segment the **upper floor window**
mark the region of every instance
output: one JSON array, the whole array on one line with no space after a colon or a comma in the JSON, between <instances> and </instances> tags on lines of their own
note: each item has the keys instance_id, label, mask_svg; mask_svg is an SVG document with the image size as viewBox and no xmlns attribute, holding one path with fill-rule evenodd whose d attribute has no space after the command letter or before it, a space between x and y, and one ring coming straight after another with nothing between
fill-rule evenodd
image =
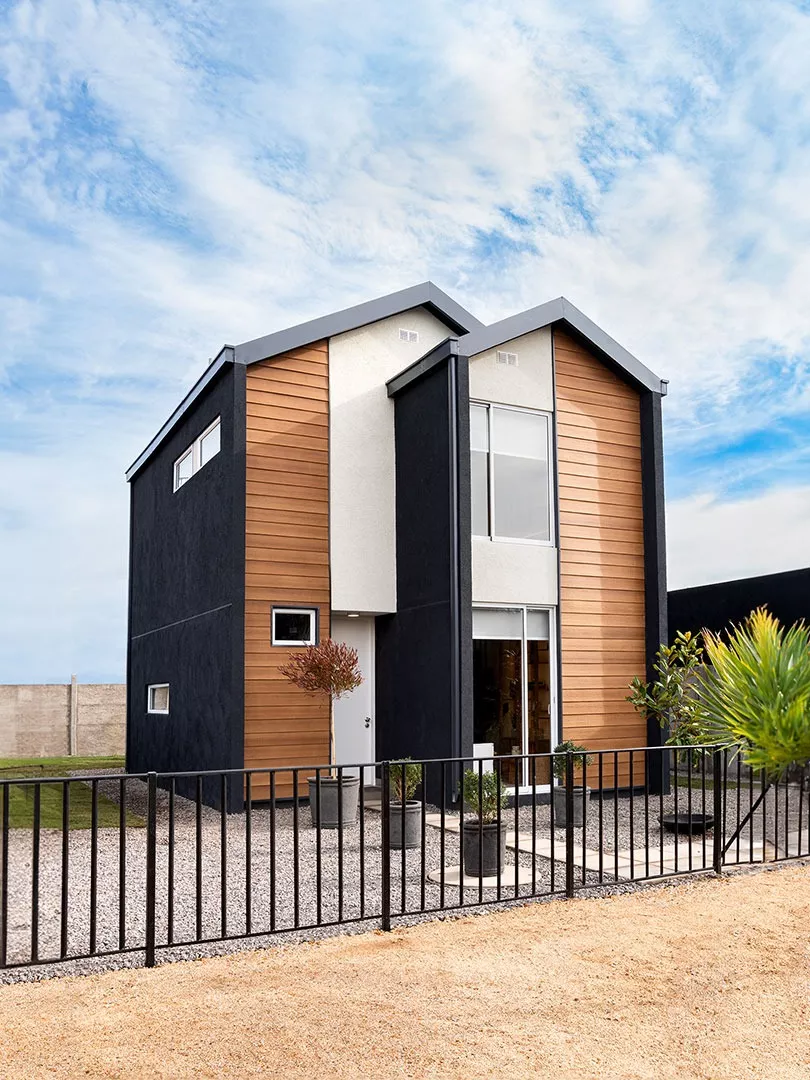
<instances>
[{"instance_id":1,"label":"upper floor window","mask_svg":"<svg viewBox=\"0 0 810 1080\"><path fill-rule=\"evenodd\" d=\"M550 418L548 414L504 406L473 404L471 410L472 535L501 539L550 543L552 535L551 521Z\"/></svg>"},{"instance_id":2,"label":"upper floor window","mask_svg":"<svg viewBox=\"0 0 810 1080\"><path fill-rule=\"evenodd\" d=\"M177 460L174 465L173 480L173 488L175 492L201 468L220 451L220 416L215 421L197 438Z\"/></svg>"}]
</instances>

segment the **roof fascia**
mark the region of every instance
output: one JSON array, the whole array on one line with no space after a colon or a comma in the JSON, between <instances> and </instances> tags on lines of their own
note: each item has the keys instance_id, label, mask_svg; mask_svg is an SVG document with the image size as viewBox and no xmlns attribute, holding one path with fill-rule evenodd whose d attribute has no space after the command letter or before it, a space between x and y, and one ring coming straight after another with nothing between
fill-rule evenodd
<instances>
[{"instance_id":1,"label":"roof fascia","mask_svg":"<svg viewBox=\"0 0 810 1080\"><path fill-rule=\"evenodd\" d=\"M544 304L470 333L460 340L466 355L474 356L529 333L550 325L562 324L584 339L599 352L609 365L617 369L633 383L647 390L665 395L667 391L667 381L662 379L644 365L565 298L559 297Z\"/></svg>"},{"instance_id":2,"label":"roof fascia","mask_svg":"<svg viewBox=\"0 0 810 1080\"><path fill-rule=\"evenodd\" d=\"M236 346L235 359L236 363L251 364L294 349L350 331L420 306L426 308L457 334L464 334L482 329L483 324L431 282L424 282L406 289L360 304Z\"/></svg>"},{"instance_id":3,"label":"roof fascia","mask_svg":"<svg viewBox=\"0 0 810 1080\"><path fill-rule=\"evenodd\" d=\"M452 355L459 355L459 342L457 338L452 337L444 340L412 364L392 378L386 383L388 397L392 398L414 382L419 380L430 371Z\"/></svg>"},{"instance_id":4,"label":"roof fascia","mask_svg":"<svg viewBox=\"0 0 810 1080\"><path fill-rule=\"evenodd\" d=\"M234 362L232 346L224 346L218 355L194 385L148 445L126 471L126 481L131 481L155 451L168 436L180 419L226 366Z\"/></svg>"}]
</instances>

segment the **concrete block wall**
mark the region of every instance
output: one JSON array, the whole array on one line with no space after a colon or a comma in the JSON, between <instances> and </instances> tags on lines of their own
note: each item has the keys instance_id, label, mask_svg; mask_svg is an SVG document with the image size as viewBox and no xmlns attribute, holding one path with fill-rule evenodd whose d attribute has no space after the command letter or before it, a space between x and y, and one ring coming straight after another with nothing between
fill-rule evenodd
<instances>
[{"instance_id":1,"label":"concrete block wall","mask_svg":"<svg viewBox=\"0 0 810 1080\"><path fill-rule=\"evenodd\" d=\"M81 684L74 679L70 684L0 684L0 758L15 757L50 757L72 754L87 755L123 755L125 747L126 701L126 688L124 684Z\"/></svg>"}]
</instances>

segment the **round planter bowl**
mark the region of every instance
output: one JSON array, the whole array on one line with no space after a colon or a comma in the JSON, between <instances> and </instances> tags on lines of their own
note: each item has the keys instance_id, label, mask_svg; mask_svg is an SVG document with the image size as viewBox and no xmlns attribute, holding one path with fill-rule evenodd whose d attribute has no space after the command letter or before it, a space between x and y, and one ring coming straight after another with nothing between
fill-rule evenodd
<instances>
[{"instance_id":1,"label":"round planter bowl","mask_svg":"<svg viewBox=\"0 0 810 1080\"><path fill-rule=\"evenodd\" d=\"M320 781L320 789L318 793L318 780L314 777L308 778L310 807L313 827L336 828L355 824L357 817L360 778L353 776L335 777L321 776Z\"/></svg>"},{"instance_id":2,"label":"round planter bowl","mask_svg":"<svg viewBox=\"0 0 810 1080\"><path fill-rule=\"evenodd\" d=\"M408 800L404 805L404 831L403 827L403 805L401 801L390 801L390 848L395 849L412 849L421 847L422 823L421 802Z\"/></svg>"},{"instance_id":3,"label":"round planter bowl","mask_svg":"<svg viewBox=\"0 0 810 1080\"><path fill-rule=\"evenodd\" d=\"M714 827L714 818L712 814L693 813L689 815L681 815L669 814L661 816L659 820L666 831L679 834L700 835Z\"/></svg>"},{"instance_id":4,"label":"round planter bowl","mask_svg":"<svg viewBox=\"0 0 810 1080\"><path fill-rule=\"evenodd\" d=\"M502 821L499 830L498 823L479 825L478 820L463 822L463 866L465 877L497 877L505 864L507 823Z\"/></svg>"}]
</instances>

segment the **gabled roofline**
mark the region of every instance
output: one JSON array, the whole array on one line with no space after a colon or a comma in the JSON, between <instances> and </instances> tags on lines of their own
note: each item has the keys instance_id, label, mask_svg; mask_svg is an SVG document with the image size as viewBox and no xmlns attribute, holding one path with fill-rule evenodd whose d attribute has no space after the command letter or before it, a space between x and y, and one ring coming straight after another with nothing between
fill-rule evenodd
<instances>
[{"instance_id":1,"label":"gabled roofline","mask_svg":"<svg viewBox=\"0 0 810 1080\"><path fill-rule=\"evenodd\" d=\"M550 325L561 324L591 344L611 366L619 370L634 383L648 390L664 395L667 391L667 381L660 378L607 334L564 297L560 297L541 305L469 333L460 339L460 348L467 356L473 356L496 347L503 343Z\"/></svg>"},{"instance_id":2,"label":"gabled roofline","mask_svg":"<svg viewBox=\"0 0 810 1080\"><path fill-rule=\"evenodd\" d=\"M484 329L483 324L430 281L357 305L239 345L235 348L235 359L237 363L251 364L291 350L350 331L420 306L426 308L459 335Z\"/></svg>"},{"instance_id":3,"label":"gabled roofline","mask_svg":"<svg viewBox=\"0 0 810 1080\"><path fill-rule=\"evenodd\" d=\"M144 450L126 472L127 481L131 480L166 438L177 422L206 388L225 363L251 364L363 326L423 306L459 335L484 329L483 324L453 299L431 282L427 281L367 302L235 346L225 346Z\"/></svg>"},{"instance_id":4,"label":"gabled roofline","mask_svg":"<svg viewBox=\"0 0 810 1080\"><path fill-rule=\"evenodd\" d=\"M233 357L234 347L225 345L214 360L206 369L181 402L148 445L130 466L126 473L126 478L129 482L142 467L158 447L168 436L182 416L217 376L225 366L234 362Z\"/></svg>"}]
</instances>

